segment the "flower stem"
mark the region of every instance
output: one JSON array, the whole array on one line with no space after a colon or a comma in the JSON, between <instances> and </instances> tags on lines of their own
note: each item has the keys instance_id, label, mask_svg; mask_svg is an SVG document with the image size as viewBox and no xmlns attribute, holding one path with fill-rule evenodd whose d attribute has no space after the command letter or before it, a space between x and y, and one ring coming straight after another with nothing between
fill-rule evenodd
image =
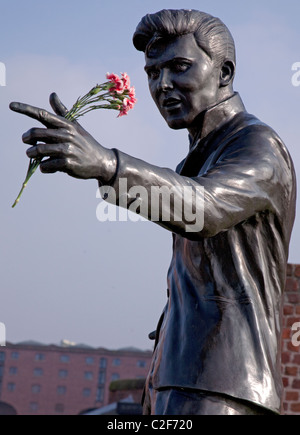
<instances>
[{"instance_id":1,"label":"flower stem","mask_svg":"<svg viewBox=\"0 0 300 435\"><path fill-rule=\"evenodd\" d=\"M25 188L26 188L27 184L31 177L35 172L39 166L42 160L43 159L30 159L29 165L25 180L23 183L22 187L19 194L17 198L12 206L13 209L18 203L19 202Z\"/></svg>"}]
</instances>

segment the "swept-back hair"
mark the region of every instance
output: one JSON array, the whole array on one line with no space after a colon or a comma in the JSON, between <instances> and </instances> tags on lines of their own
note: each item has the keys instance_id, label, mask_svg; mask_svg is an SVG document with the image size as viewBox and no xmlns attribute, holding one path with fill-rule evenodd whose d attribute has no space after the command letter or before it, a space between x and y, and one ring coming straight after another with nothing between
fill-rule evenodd
<instances>
[{"instance_id":1,"label":"swept-back hair","mask_svg":"<svg viewBox=\"0 0 300 435\"><path fill-rule=\"evenodd\" d=\"M207 53L210 57L216 61L218 65L222 65L225 60L229 60L236 64L236 57L235 44L232 36L228 28L221 20L206 13L195 10L171 10L163 10L153 14L149 14L142 18L136 29L133 38L133 43L137 50L142 51L148 54L152 45L159 39L166 38L172 38L188 34L193 34L199 47Z\"/></svg>"}]
</instances>

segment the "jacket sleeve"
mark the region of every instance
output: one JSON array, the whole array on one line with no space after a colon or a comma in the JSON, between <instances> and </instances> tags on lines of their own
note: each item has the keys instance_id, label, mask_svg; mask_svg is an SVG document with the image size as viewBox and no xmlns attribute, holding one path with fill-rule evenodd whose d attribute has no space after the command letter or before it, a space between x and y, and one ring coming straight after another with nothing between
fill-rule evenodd
<instances>
[{"instance_id":1,"label":"jacket sleeve","mask_svg":"<svg viewBox=\"0 0 300 435\"><path fill-rule=\"evenodd\" d=\"M279 216L283 214L289 205L295 181L292 162L284 145L275 133L269 128L262 128L258 130L254 128L247 130L233 138L226 146L210 167L206 173L201 176L191 178L181 175L170 169L155 166L116 150L118 165L116 176L112 185L114 195L106 194L107 201L135 212L175 233L179 234L191 240L197 240L203 237L212 237L248 219L257 213L269 211Z\"/></svg>"}]
</instances>

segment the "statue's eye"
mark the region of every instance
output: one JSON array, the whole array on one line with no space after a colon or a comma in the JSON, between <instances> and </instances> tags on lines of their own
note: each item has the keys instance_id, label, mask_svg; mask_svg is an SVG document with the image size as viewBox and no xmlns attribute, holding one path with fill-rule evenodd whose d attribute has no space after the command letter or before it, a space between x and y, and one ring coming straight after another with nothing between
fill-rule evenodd
<instances>
[{"instance_id":1,"label":"statue's eye","mask_svg":"<svg viewBox=\"0 0 300 435\"><path fill-rule=\"evenodd\" d=\"M147 72L148 78L152 80L154 80L158 79L159 75L159 71L156 69L148 69Z\"/></svg>"},{"instance_id":2,"label":"statue's eye","mask_svg":"<svg viewBox=\"0 0 300 435\"><path fill-rule=\"evenodd\" d=\"M186 62L173 62L172 67L172 69L176 72L184 72L188 70L190 66L191 65Z\"/></svg>"}]
</instances>

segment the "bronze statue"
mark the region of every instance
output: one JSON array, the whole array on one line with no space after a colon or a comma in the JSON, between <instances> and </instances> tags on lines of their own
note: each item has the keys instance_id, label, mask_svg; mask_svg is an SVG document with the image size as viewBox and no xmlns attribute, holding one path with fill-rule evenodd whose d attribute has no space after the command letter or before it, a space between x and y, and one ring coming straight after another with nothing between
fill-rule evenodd
<instances>
[{"instance_id":1,"label":"bronze statue","mask_svg":"<svg viewBox=\"0 0 300 435\"><path fill-rule=\"evenodd\" d=\"M40 165L43 172L63 171L74 177L86 179L95 178L101 186L110 185L118 194L117 182L122 178L127 179L128 187L143 186L151 197L151 186L174 187L173 204L188 201L180 195L183 187L192 187L197 200L197 187L204 187L204 226L197 231L187 231L184 219L163 220L163 202L157 223L173 233L173 256L168 274L168 301L158 325L152 363L145 389L143 413L161 415L225 415L278 414L281 410L282 387L280 358L281 318L289 243L295 215L296 186L293 164L284 143L271 128L247 112L238 93L233 90L236 60L234 41L228 29L219 19L202 12L191 10L165 10L144 17L137 27L133 40L135 47L144 52L150 92L161 114L172 129L188 129L190 146L186 159L180 163L175 171L154 166L117 150L108 150L95 141L80 125L71 123L62 118L67 111L55 94L50 99L55 115L41 109L19 103L11 103L11 109L40 121L48 128L31 130L22 137L25 143L33 146L27 151L28 157L50 157ZM138 199L128 194L118 199L121 206L128 207ZM139 197L140 210L144 199Z\"/></svg>"}]
</instances>

